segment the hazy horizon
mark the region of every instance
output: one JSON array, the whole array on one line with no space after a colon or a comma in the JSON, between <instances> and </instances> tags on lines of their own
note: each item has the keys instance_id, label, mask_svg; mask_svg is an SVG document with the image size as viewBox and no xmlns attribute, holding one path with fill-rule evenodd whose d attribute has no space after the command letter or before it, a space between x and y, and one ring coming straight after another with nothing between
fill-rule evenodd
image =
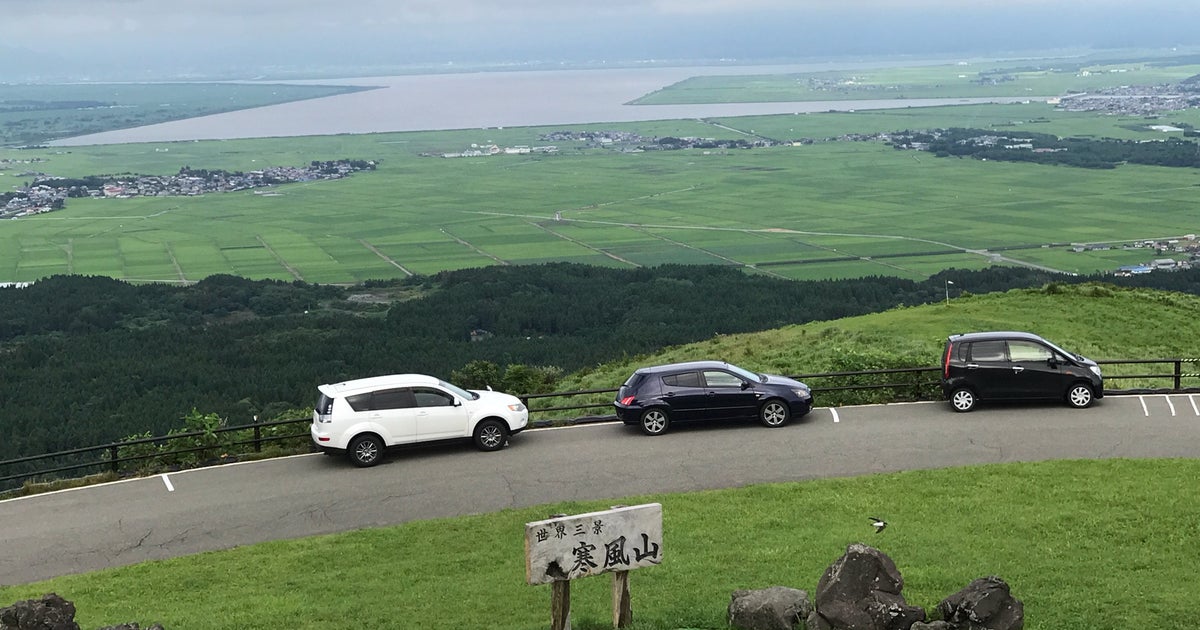
<instances>
[{"instance_id":1,"label":"hazy horizon","mask_svg":"<svg viewBox=\"0 0 1200 630\"><path fill-rule=\"evenodd\" d=\"M169 0L0 0L7 29L0 47L0 82L331 76L342 73L409 68L434 71L465 66L599 66L651 61L750 63L802 59L1019 55L1023 51L1067 51L1192 48L1200 45L1200 3L1177 0L1145 0L1137 4L1107 0L977 0L966 8L960 0L508 0L360 0L350 3L327 0L209 0L203 4Z\"/></svg>"}]
</instances>

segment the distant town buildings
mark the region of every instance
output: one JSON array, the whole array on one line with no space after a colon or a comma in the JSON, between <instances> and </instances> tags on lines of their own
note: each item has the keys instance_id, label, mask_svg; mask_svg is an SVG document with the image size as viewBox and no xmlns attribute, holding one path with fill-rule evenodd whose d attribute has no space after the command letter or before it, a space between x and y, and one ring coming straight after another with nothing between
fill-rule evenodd
<instances>
[{"instance_id":1,"label":"distant town buildings","mask_svg":"<svg viewBox=\"0 0 1200 630\"><path fill-rule=\"evenodd\" d=\"M1141 86L1124 86L1098 89L1092 92L1072 94L1058 99L1055 105L1059 110L1075 112L1100 112L1114 115L1153 116L1166 112L1177 111L1200 107L1200 86L1190 83Z\"/></svg>"},{"instance_id":2,"label":"distant town buildings","mask_svg":"<svg viewBox=\"0 0 1200 630\"><path fill-rule=\"evenodd\" d=\"M1189 234L1178 238L1141 240L1123 244L1121 249L1130 250L1146 249L1152 251L1156 257L1141 263L1121 266L1113 273L1117 276L1127 276L1144 274L1159 271L1177 271L1189 269L1200 264L1200 243L1195 234ZM1093 251L1100 247L1096 245L1075 246L1074 251Z\"/></svg>"},{"instance_id":3,"label":"distant town buildings","mask_svg":"<svg viewBox=\"0 0 1200 630\"><path fill-rule=\"evenodd\" d=\"M639 153L647 151L694 149L708 150L721 149L743 149L809 143L799 140L778 141L750 135L747 139L725 139L690 137L649 137L627 131L571 131L565 130L544 134L538 138L546 142L569 142L582 143L582 149L604 149L627 153ZM501 147L494 144L484 145L472 144L468 150L449 152L425 152L421 156L449 158L482 157L502 155L554 154L559 152L558 145Z\"/></svg>"},{"instance_id":4,"label":"distant town buildings","mask_svg":"<svg viewBox=\"0 0 1200 630\"><path fill-rule=\"evenodd\" d=\"M345 178L354 172L376 169L377 161L344 159L331 161L315 161L304 167L281 166L246 172L232 172L184 167L177 174L168 176L146 175L94 176L76 179L53 176L39 172L29 172L18 175L32 177L34 182L11 193L0 193L0 219L13 219L62 209L69 198L109 198L195 196L211 193L265 188L288 183Z\"/></svg>"}]
</instances>

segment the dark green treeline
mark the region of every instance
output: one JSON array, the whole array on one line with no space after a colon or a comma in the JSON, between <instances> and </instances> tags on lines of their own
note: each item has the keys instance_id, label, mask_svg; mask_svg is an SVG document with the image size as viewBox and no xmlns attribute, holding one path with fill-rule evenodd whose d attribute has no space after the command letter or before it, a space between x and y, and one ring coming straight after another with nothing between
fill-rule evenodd
<instances>
[{"instance_id":1,"label":"dark green treeline","mask_svg":"<svg viewBox=\"0 0 1200 630\"><path fill-rule=\"evenodd\" d=\"M943 300L947 278L977 294L1064 280L1040 272L1011 268L946 272L922 282L887 277L805 282L781 280L720 266L672 266L626 270L566 264L461 270L425 277L341 287L214 276L192 286L134 285L102 277L54 276L22 289L0 290L0 460L105 443L148 430L156 435L181 426L189 410L218 414L236 425L311 406L317 384L386 373L419 372L447 377L474 360L500 365L553 366L566 372L719 334L763 330L795 323L836 318ZM1164 287L1200 294L1200 272L1185 272L1130 279L1134 283L1156 282Z\"/></svg>"}]
</instances>

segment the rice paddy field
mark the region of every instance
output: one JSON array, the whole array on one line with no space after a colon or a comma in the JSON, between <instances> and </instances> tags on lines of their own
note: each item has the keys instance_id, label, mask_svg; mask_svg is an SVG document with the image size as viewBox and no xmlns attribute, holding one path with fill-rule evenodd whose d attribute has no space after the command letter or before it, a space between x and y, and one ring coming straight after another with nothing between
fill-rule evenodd
<instances>
[{"instance_id":1,"label":"rice paddy field","mask_svg":"<svg viewBox=\"0 0 1200 630\"><path fill-rule=\"evenodd\" d=\"M693 77L652 93L635 101L639 104L658 104L846 100L901 98L970 98L1023 95L1040 98L1095 90L1116 85L1155 85L1179 82L1200 73L1200 66L1191 58L1183 60L1147 60L1129 61L1061 59L1012 60L1003 62L972 60L946 64L897 68L863 69L774 75L708 76Z\"/></svg>"},{"instance_id":2,"label":"rice paddy field","mask_svg":"<svg viewBox=\"0 0 1200 630\"><path fill-rule=\"evenodd\" d=\"M195 282L213 273L323 283L349 283L489 265L564 261L628 267L673 263L733 265L778 277L806 279L886 275L918 279L948 268L977 268L994 264L1031 264L1071 273L1101 272L1155 258L1154 251L1121 249L1121 243L1199 233L1194 207L1200 174L1190 169L1123 165L1109 171L936 157L928 153L896 150L877 140L854 140L845 135L953 126L1151 140L1173 135L1150 129L1155 122L1200 124L1197 110L1178 112L1162 120L1061 112L1044 103L1031 103L575 126L569 130L620 130L656 137L809 139L813 142L749 149L622 151L545 138L561 128L524 128L0 150L0 191L28 183L35 173L65 177L118 173L173 174L183 166L236 171L344 158L378 160L380 168L343 179L304 182L257 190L181 197L69 200L64 210L0 222L0 282L30 281L56 274L102 275L137 282ZM557 152L450 159L432 156L490 145L557 146ZM1069 243L1110 243L1113 249L1075 253Z\"/></svg>"}]
</instances>

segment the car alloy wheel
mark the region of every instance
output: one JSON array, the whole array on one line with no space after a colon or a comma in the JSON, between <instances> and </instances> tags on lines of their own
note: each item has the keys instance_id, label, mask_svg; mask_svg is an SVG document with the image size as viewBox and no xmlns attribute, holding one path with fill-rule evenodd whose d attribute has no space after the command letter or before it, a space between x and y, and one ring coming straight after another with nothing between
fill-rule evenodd
<instances>
[{"instance_id":1,"label":"car alloy wheel","mask_svg":"<svg viewBox=\"0 0 1200 630\"><path fill-rule=\"evenodd\" d=\"M1091 388L1084 384L1075 384L1068 392L1067 397L1067 401L1070 406L1076 408L1085 408L1091 405L1093 401L1093 394Z\"/></svg>"},{"instance_id":2,"label":"car alloy wheel","mask_svg":"<svg viewBox=\"0 0 1200 630\"><path fill-rule=\"evenodd\" d=\"M474 440L477 447L483 451L496 451L503 447L507 437L507 432L504 425L500 421L493 419L489 419L481 422L476 428L474 434Z\"/></svg>"},{"instance_id":3,"label":"car alloy wheel","mask_svg":"<svg viewBox=\"0 0 1200 630\"><path fill-rule=\"evenodd\" d=\"M355 438L352 442L348 451L350 458L355 465L361 467L369 467L378 464L381 458L383 451L383 445L380 439L373 435L363 435Z\"/></svg>"},{"instance_id":4,"label":"car alloy wheel","mask_svg":"<svg viewBox=\"0 0 1200 630\"><path fill-rule=\"evenodd\" d=\"M765 426L774 428L782 426L789 420L789 408L785 403L779 400L770 400L761 407L760 412L760 419Z\"/></svg>"},{"instance_id":5,"label":"car alloy wheel","mask_svg":"<svg viewBox=\"0 0 1200 630\"><path fill-rule=\"evenodd\" d=\"M653 436L660 435L666 431L669 425L669 417L665 411L657 408L645 410L641 417L641 427L644 434Z\"/></svg>"},{"instance_id":6,"label":"car alloy wheel","mask_svg":"<svg viewBox=\"0 0 1200 630\"><path fill-rule=\"evenodd\" d=\"M971 390L964 388L960 388L951 393L951 400L954 410L958 412L967 412L972 410L976 404L976 400L975 396Z\"/></svg>"}]
</instances>

